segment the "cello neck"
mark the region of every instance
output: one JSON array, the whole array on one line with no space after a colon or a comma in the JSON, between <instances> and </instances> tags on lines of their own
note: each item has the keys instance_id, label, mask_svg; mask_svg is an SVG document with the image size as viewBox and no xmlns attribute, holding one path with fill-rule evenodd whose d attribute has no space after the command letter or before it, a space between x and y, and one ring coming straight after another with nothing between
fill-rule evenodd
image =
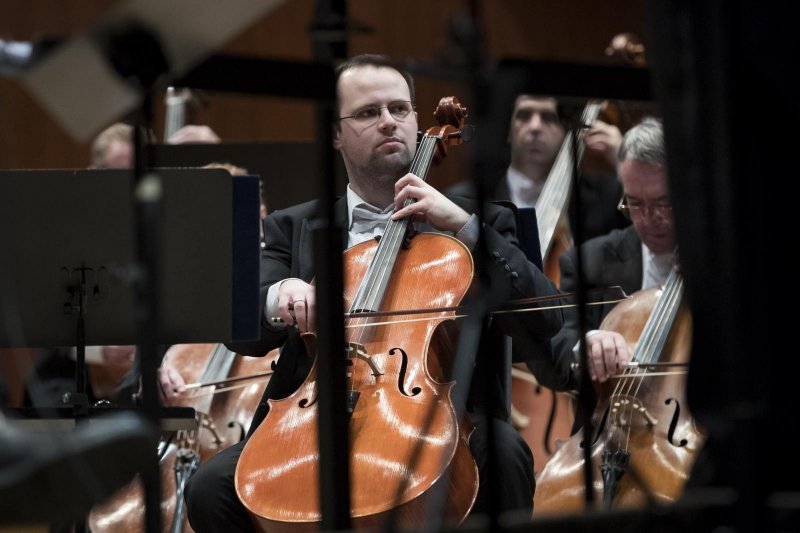
<instances>
[{"instance_id":1,"label":"cello neck","mask_svg":"<svg viewBox=\"0 0 800 533\"><path fill-rule=\"evenodd\" d=\"M573 138L572 132L568 132L563 142L536 203L537 222L539 231L539 239L542 256L546 257L551 250L556 229L566 210L568 205L571 189L573 166L572 144ZM596 102L589 102L585 107L581 115L579 128L590 124L596 120L601 110L601 104ZM577 150L577 163L581 161L585 148L583 142L578 142Z\"/></svg>"},{"instance_id":2,"label":"cello neck","mask_svg":"<svg viewBox=\"0 0 800 533\"><path fill-rule=\"evenodd\" d=\"M389 220L371 263L365 275L350 309L350 313L369 311L378 311L390 279L391 273L405 236L409 222L408 217L397 221ZM438 144L442 142L442 135L432 135L428 133L423 135L411 164L409 172L417 176L423 180L427 179L428 172L439 150ZM404 202L404 207L416 200L409 198Z\"/></svg>"},{"instance_id":3,"label":"cello neck","mask_svg":"<svg viewBox=\"0 0 800 533\"><path fill-rule=\"evenodd\" d=\"M674 269L668 277L661 294L650 315L645 325L632 357L633 361L641 363L652 363L657 362L665 344L682 301L683 289L683 280L678 270Z\"/></svg>"}]
</instances>

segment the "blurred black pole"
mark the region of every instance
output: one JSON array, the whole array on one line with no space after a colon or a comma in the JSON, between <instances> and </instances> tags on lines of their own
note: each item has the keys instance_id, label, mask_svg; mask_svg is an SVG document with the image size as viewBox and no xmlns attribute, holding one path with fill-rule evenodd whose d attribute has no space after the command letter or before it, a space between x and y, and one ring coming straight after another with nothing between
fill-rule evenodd
<instances>
[{"instance_id":1,"label":"blurred black pole","mask_svg":"<svg viewBox=\"0 0 800 533\"><path fill-rule=\"evenodd\" d=\"M319 163L322 196L319 216L322 222L314 232L314 259L316 276L317 326L318 341L316 358L319 390L318 414L320 458L320 482L319 491L322 517L322 531L350 529L349 434L346 413L345 347L343 305L343 231L334 209L337 192L335 156L333 149L332 125L335 115L335 85L330 92L330 98L317 103L316 120L317 156ZM310 30L315 62L332 65L347 55L346 0L318 0L314 21Z\"/></svg>"},{"instance_id":2,"label":"blurred black pole","mask_svg":"<svg viewBox=\"0 0 800 533\"><path fill-rule=\"evenodd\" d=\"M457 363L462 369L467 361L475 360L476 386L482 391L481 395L484 399L485 437L487 448L486 464L483 469L484 477L479 480L485 500L489 531L499 530L499 516L502 509L500 484L504 482L499 476L496 437L493 414L501 410L495 404L499 399L494 388L506 362L503 353L497 353L497 346L505 346L505 339L495 331L490 330L491 312L503 303L492 297L485 261L491 254L484 232L485 204L490 194L487 179L492 175L489 170L495 166L491 161L498 155L486 152L480 140L485 135L495 134L487 125L485 118L490 110L487 104L491 81L489 64L484 46L485 36L479 1L471 0L466 11L454 19L451 26L452 36L464 55L463 65L469 90L471 117L477 117L477 132L479 140L472 162L471 168L476 200L476 214L481 222L479 236L473 256L476 272L479 277L479 296L470 314L475 314L464 322L463 328L476 328L479 324L480 338L477 346L467 348L464 343L467 336L462 336L458 352ZM460 388L466 398L471 377ZM467 357L468 351L473 357Z\"/></svg>"},{"instance_id":3,"label":"blurred black pole","mask_svg":"<svg viewBox=\"0 0 800 533\"><path fill-rule=\"evenodd\" d=\"M784 346L796 324L795 314L779 311L782 302L791 301L797 263L792 257L797 198L784 187L797 172L796 138L787 127L799 114L793 79L798 48L794 20L788 6L776 2L647 1L648 26L653 36L647 59L653 66L656 91L663 108L665 142L680 261L693 322L692 355L688 372L687 397L693 415L709 435L687 481L687 497L715 488L734 489L737 501L725 518L740 531L796 531L798 522L797 442L784 431L792 424L798 367L797 357ZM765 448L764 438L768 435L776 435ZM778 283L784 287L781 291L769 290Z\"/></svg>"},{"instance_id":4,"label":"blurred black pole","mask_svg":"<svg viewBox=\"0 0 800 533\"><path fill-rule=\"evenodd\" d=\"M141 121L134 129L134 146L135 164L133 186L134 211L136 220L136 236L139 264L137 280L137 318L140 343L137 351L138 363L141 373L143 411L146 418L160 428L159 412L160 402L157 391L157 370L160 364L157 346L159 316L156 296L159 285L159 260L160 238L159 227L161 216L161 184L159 176L148 171L150 167L146 147L152 121L151 97L148 93L144 98ZM141 473L145 489L145 517L146 531L161 531L161 500L160 473L157 455L158 441L151 444L153 462L147 470Z\"/></svg>"},{"instance_id":5,"label":"blurred black pole","mask_svg":"<svg viewBox=\"0 0 800 533\"><path fill-rule=\"evenodd\" d=\"M139 336L138 363L141 373L143 413L156 427L160 427L159 413L160 403L157 392L157 369L160 364L157 346L159 331L158 295L160 286L160 264L159 251L161 247L160 232L162 197L162 185L160 177L152 171L147 145L152 127L153 105L152 92L157 80L169 71L169 66L160 43L154 33L147 27L135 21L123 20L107 27L97 38L107 55L107 59L120 76L143 94L143 101L135 117L134 140L134 176L132 186L138 263L134 277L136 293L136 317ZM145 531L161 531L161 504L160 473L157 455L157 433L152 443L152 463L141 473L145 489Z\"/></svg>"}]
</instances>

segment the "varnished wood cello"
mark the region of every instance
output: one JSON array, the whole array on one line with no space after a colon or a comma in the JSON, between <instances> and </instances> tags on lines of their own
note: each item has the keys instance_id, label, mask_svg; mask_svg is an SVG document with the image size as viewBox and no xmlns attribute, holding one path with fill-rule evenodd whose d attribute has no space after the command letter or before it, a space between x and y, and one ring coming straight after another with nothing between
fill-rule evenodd
<instances>
[{"instance_id":1,"label":"varnished wood cello","mask_svg":"<svg viewBox=\"0 0 800 533\"><path fill-rule=\"evenodd\" d=\"M351 514L354 527L379 527L392 514L398 527L420 526L430 511L432 491L446 489L445 517L456 524L470 512L478 489L477 468L466 441L470 430L465 417L458 416L450 399L449 368L454 348L452 312L438 310L458 303L473 282L472 255L458 239L438 234L417 234L405 248L407 220L389 222L379 244L369 240L345 251L345 300L351 315L347 329L350 396L353 410L349 420L351 499ZM316 529L321 519L320 511L317 418L317 376L315 364L299 389L285 399L271 400L269 413L249 439L239 459L235 476L236 492L260 529L266 531ZM432 128L422 137L410 170L423 180L436 154L441 154L448 143L458 143L465 112L454 98L444 99L437 110L440 127ZM417 321L418 316L392 316L390 320L358 317L358 311L385 310L432 309L427 320ZM312 340L306 335L310 353L314 353Z\"/></svg>"},{"instance_id":2,"label":"varnished wood cello","mask_svg":"<svg viewBox=\"0 0 800 533\"><path fill-rule=\"evenodd\" d=\"M183 344L171 346L163 360L181 371L182 376L190 382L189 389L178 399L177 406L194 408L197 414L198 430L181 430L162 440L158 451L161 476L163 529L172 533L193 531L187 522L183 502L183 487L188 478L200 464L222 450L244 439L250 422L279 354L276 349L264 357L248 357L235 354L220 344ZM140 482L136 480L116 493L108 502L92 509L89 519L90 528L94 533L109 532L137 533L144 531L144 495Z\"/></svg>"},{"instance_id":3,"label":"varnished wood cello","mask_svg":"<svg viewBox=\"0 0 800 533\"><path fill-rule=\"evenodd\" d=\"M670 503L680 495L698 451L704 442L704 433L695 424L686 406L685 385L691 338L691 318L683 303L683 280L675 270L669 277L664 287L640 291L615 306L602 322L601 329L619 331L630 345L635 344L631 365L606 383L597 387L598 403L591 419L597 431L589 436L578 433L560 447L538 475L534 503L536 515L577 512L585 508L584 476L584 447L591 447L594 498L599 508L612 509L635 507L650 503Z\"/></svg>"}]
</instances>

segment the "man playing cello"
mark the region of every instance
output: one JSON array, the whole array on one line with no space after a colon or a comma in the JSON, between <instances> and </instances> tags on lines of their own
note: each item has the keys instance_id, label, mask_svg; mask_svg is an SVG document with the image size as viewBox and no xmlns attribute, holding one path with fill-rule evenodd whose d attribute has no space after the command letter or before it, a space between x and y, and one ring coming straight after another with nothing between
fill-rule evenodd
<instances>
[{"instance_id":1,"label":"man playing cello","mask_svg":"<svg viewBox=\"0 0 800 533\"><path fill-rule=\"evenodd\" d=\"M408 170L416 149L418 127L412 79L382 56L358 55L337 68L338 118L335 123L334 146L342 155L349 178L346 197L336 203L348 230L348 247L381 235L388 217L395 221L409 216L459 240L472 252L487 254L483 261L493 285L491 291L501 291L506 300L553 294L557 289L525 256L517 246L513 212L498 206L486 206L483 224L488 253L474 247L481 227L468 199L446 197ZM261 292L264 309L260 342L229 347L238 354L263 355L276 346L284 345L279 362L250 428L256 428L268 414L266 400L287 397L302 383L313 364L300 338L301 332L315 331L316 313L311 245L307 221L315 216L318 202L311 202L271 213L265 222L266 245L262 254ZM481 426L491 419L497 439L497 479L503 480L497 490L502 511L519 511L530 517L534 482L530 448L509 423L505 400L505 374L492 378L495 410L487 416L481 410L489 401L472 389L467 407L476 429L468 442L483 480L489 460ZM248 531L254 529L249 515L236 496L233 473L245 442L222 451L201 467L191 480L186 495L191 526L197 531ZM563 324L559 309L494 319L493 326L502 327L507 335L524 335L532 342L546 342ZM480 489L472 512L485 512L490 491ZM481 359L494 354L481 353L476 362L476 372L482 371ZM401 208L407 197L417 201Z\"/></svg>"}]
</instances>

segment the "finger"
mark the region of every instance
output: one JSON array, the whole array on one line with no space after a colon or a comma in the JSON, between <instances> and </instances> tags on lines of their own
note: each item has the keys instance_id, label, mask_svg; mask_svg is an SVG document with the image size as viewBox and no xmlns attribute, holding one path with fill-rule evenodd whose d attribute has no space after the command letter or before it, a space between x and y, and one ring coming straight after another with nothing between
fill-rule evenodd
<instances>
[{"instance_id":1,"label":"finger","mask_svg":"<svg viewBox=\"0 0 800 533\"><path fill-rule=\"evenodd\" d=\"M305 299L298 299L293 302L294 314L295 320L299 330L302 332L306 332L308 327L307 318L307 303Z\"/></svg>"},{"instance_id":2,"label":"finger","mask_svg":"<svg viewBox=\"0 0 800 533\"><path fill-rule=\"evenodd\" d=\"M616 373L617 365L617 346L614 338L610 338L604 346L603 356L603 362L605 374L603 381L605 381Z\"/></svg>"},{"instance_id":3,"label":"finger","mask_svg":"<svg viewBox=\"0 0 800 533\"><path fill-rule=\"evenodd\" d=\"M626 340L621 335L616 338L617 364L617 369L621 369L627 367L630 361L630 354Z\"/></svg>"},{"instance_id":4,"label":"finger","mask_svg":"<svg viewBox=\"0 0 800 533\"><path fill-rule=\"evenodd\" d=\"M306 310L307 330L312 332L316 331L316 320L315 322L316 314L316 309L315 294L316 293L312 292L307 295L307 299L306 303L307 305Z\"/></svg>"},{"instance_id":5,"label":"finger","mask_svg":"<svg viewBox=\"0 0 800 533\"><path fill-rule=\"evenodd\" d=\"M396 209L400 209L408 198L414 199L418 203L426 196L424 188L412 185L407 185L398 192L395 197L395 205Z\"/></svg>"},{"instance_id":6,"label":"finger","mask_svg":"<svg viewBox=\"0 0 800 533\"><path fill-rule=\"evenodd\" d=\"M186 387L186 383L181 374L177 369L173 368L169 368L169 376L172 388L173 394L178 395L184 392Z\"/></svg>"},{"instance_id":7,"label":"finger","mask_svg":"<svg viewBox=\"0 0 800 533\"><path fill-rule=\"evenodd\" d=\"M587 348L588 367L590 376L593 381L598 381L598 364L597 362L601 356L602 352L602 346L598 339L592 339Z\"/></svg>"}]
</instances>

